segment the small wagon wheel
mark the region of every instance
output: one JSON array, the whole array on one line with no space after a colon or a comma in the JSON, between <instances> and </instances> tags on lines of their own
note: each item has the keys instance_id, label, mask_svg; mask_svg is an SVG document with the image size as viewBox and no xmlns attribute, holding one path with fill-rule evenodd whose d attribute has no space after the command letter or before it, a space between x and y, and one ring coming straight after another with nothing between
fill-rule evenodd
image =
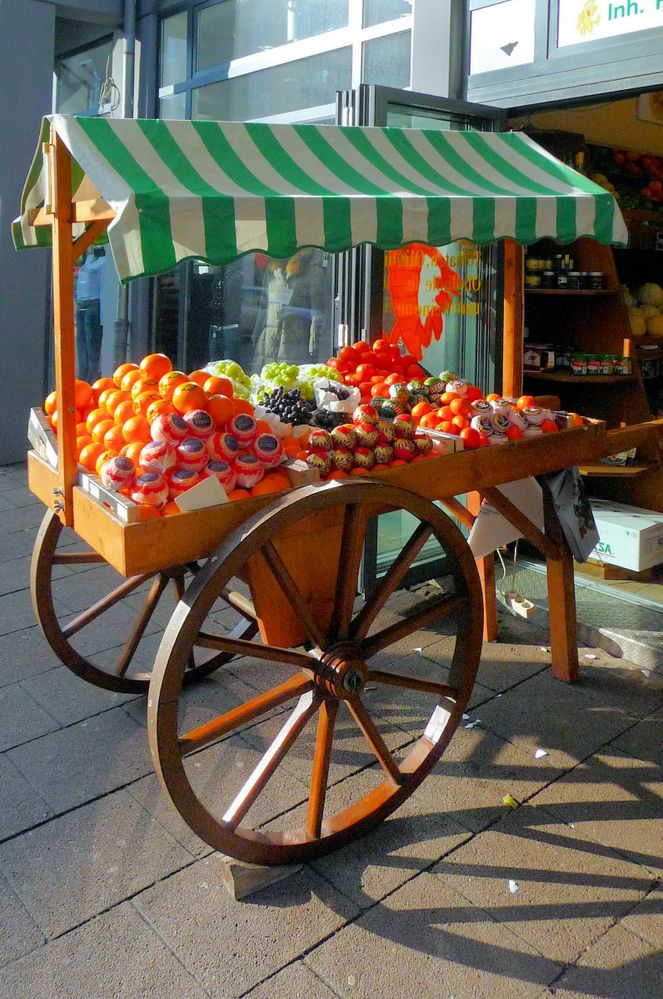
<instances>
[{"instance_id":1,"label":"small wagon wheel","mask_svg":"<svg viewBox=\"0 0 663 999\"><path fill-rule=\"evenodd\" d=\"M167 795L192 829L213 848L241 860L264 864L292 863L327 852L355 838L387 816L411 794L442 755L469 700L479 662L482 640L482 601L477 571L468 545L450 519L437 506L411 492L366 479L300 489L262 511L229 536L197 576L170 621L156 659L148 701L148 734L153 760ZM253 581L277 587L306 637L299 647L271 644L266 625L263 644L218 636L210 626L209 610L232 577L258 571ZM186 664L197 642L223 656L230 652L252 657L255 677L265 673L266 690L194 727L187 720L186 702L179 701ZM368 518L388 512L413 516L415 529L372 595L357 607L357 581ZM405 617L380 625L383 608L426 543L440 545L449 558L450 592L421 602ZM403 640L440 618L447 629L455 624L455 645L448 672L435 663L432 680L403 669ZM379 697L383 691L396 707L414 696L425 702L415 733L391 726ZM275 829L262 796L274 787L276 813L288 810L279 787L291 771L301 790L300 807L280 816ZM320 571L324 562L332 563L333 585L327 602L305 587L313 565ZM305 540L310 565L287 564L287 540L293 537ZM336 554L327 540L334 524L340 543ZM274 681L274 665L288 672L283 682ZM246 774L246 750L256 758L247 779ZM321 517L328 534L318 539Z\"/></svg>"},{"instance_id":2,"label":"small wagon wheel","mask_svg":"<svg viewBox=\"0 0 663 999\"><path fill-rule=\"evenodd\" d=\"M101 555L89 549L76 538L72 545L70 532L63 534L63 527L56 513L47 510L40 526L34 546L31 566L31 595L36 618L49 645L66 666L83 679L97 686L116 692L146 693L149 685L153 656L141 656L141 642L154 633L155 612L160 605L174 608L194 574L199 570L198 564L172 567L166 570L125 578L111 570ZM86 596L83 583L75 609L68 605L66 596L58 597L58 589L71 586L73 573L85 571L96 565L107 568L108 581L100 587L92 583ZM235 628L236 635L246 638L256 634L257 627L250 615L250 603L238 597L236 609L240 619ZM198 663L192 651L185 675L185 682L209 674L223 663ZM105 628L107 641L91 641L92 634ZM232 595L220 594L221 606L227 607L234 599Z\"/></svg>"}]
</instances>

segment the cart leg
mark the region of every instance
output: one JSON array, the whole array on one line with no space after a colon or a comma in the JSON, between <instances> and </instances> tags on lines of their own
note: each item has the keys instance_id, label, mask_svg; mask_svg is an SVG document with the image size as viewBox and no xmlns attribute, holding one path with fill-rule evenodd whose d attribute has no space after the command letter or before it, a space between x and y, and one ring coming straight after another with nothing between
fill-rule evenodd
<instances>
[{"instance_id":1,"label":"cart leg","mask_svg":"<svg viewBox=\"0 0 663 999\"><path fill-rule=\"evenodd\" d=\"M552 502L549 490L544 485L543 490L545 528L546 536L554 543L559 557L546 559L552 672L555 677L566 682L573 682L579 677L579 665L577 643L577 628L573 560Z\"/></svg>"},{"instance_id":2,"label":"cart leg","mask_svg":"<svg viewBox=\"0 0 663 999\"><path fill-rule=\"evenodd\" d=\"M497 609L495 583L495 556L491 554L476 560L480 581L483 599L484 612L483 629L483 641L496 641L500 635L497 622ZM481 495L477 492L467 493L467 508L474 516L478 515L481 504Z\"/></svg>"}]
</instances>

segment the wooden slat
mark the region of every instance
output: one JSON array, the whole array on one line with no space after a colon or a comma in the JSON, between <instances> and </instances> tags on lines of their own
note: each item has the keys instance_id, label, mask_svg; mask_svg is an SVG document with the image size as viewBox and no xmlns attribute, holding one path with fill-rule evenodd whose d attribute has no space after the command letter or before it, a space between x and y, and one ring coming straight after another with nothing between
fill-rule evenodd
<instances>
[{"instance_id":1,"label":"wooden slat","mask_svg":"<svg viewBox=\"0 0 663 999\"><path fill-rule=\"evenodd\" d=\"M554 508L550 492L544 484L543 488L545 532L557 550L557 558L546 558L548 594L551 659L552 671L557 678L566 682L572 682L578 678L579 672L575 592L573 560Z\"/></svg>"},{"instance_id":2,"label":"wooden slat","mask_svg":"<svg viewBox=\"0 0 663 999\"><path fill-rule=\"evenodd\" d=\"M53 229L53 303L55 382L58 404L58 473L62 505L61 518L67 526L73 526L74 519L72 494L78 471L75 455L76 436L75 393L75 350L73 250L72 242L71 179L71 156L62 140L52 128L49 156L50 175L53 183L52 200L54 218Z\"/></svg>"},{"instance_id":3,"label":"wooden slat","mask_svg":"<svg viewBox=\"0 0 663 999\"><path fill-rule=\"evenodd\" d=\"M508 397L519 397L522 393L523 371L524 300L524 254L522 248L512 240L504 239L504 301L503 370L502 393Z\"/></svg>"}]
</instances>

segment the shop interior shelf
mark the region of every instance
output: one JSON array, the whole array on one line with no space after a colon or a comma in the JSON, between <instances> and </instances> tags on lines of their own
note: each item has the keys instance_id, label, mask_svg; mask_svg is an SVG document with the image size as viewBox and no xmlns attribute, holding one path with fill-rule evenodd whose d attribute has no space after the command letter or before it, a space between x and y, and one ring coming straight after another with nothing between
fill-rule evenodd
<instances>
[{"instance_id":1,"label":"shop interior shelf","mask_svg":"<svg viewBox=\"0 0 663 999\"><path fill-rule=\"evenodd\" d=\"M525 379L534 379L547 381L571 383L598 384L611 384L632 382L636 379L636 375L576 375L563 371L533 371L525 370L523 374Z\"/></svg>"},{"instance_id":2,"label":"shop interior shelf","mask_svg":"<svg viewBox=\"0 0 663 999\"><path fill-rule=\"evenodd\" d=\"M584 296L614 296L620 294L619 289L614 289L610 288L593 290L589 289L561 289L525 288L525 295L561 296L559 295Z\"/></svg>"},{"instance_id":3,"label":"shop interior shelf","mask_svg":"<svg viewBox=\"0 0 663 999\"><path fill-rule=\"evenodd\" d=\"M646 473L658 467L655 463L636 463L622 466L616 465L608 465L600 462L579 466L580 474L586 477L635 477Z\"/></svg>"}]
</instances>

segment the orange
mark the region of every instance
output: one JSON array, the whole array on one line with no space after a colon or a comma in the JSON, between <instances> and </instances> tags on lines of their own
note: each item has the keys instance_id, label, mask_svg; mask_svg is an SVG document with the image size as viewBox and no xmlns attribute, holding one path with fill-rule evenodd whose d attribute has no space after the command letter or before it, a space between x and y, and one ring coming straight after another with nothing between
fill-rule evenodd
<instances>
[{"instance_id":1,"label":"orange","mask_svg":"<svg viewBox=\"0 0 663 999\"><path fill-rule=\"evenodd\" d=\"M88 445L93 443L91 436L87 434L77 435L75 454L78 461L80 461L81 453L84 447Z\"/></svg>"},{"instance_id":2,"label":"orange","mask_svg":"<svg viewBox=\"0 0 663 999\"><path fill-rule=\"evenodd\" d=\"M130 393L132 399L135 399L139 395L146 391L153 391L158 394L158 381L153 379L149 379L142 377L137 378L131 386Z\"/></svg>"},{"instance_id":3,"label":"orange","mask_svg":"<svg viewBox=\"0 0 663 999\"><path fill-rule=\"evenodd\" d=\"M120 385L121 390L130 393L132 386L136 381L141 379L141 371L137 368L132 368L123 375Z\"/></svg>"},{"instance_id":4,"label":"orange","mask_svg":"<svg viewBox=\"0 0 663 999\"><path fill-rule=\"evenodd\" d=\"M436 410L436 415L438 420L447 421L451 421L455 414L450 405L446 405L441 407Z\"/></svg>"},{"instance_id":5,"label":"orange","mask_svg":"<svg viewBox=\"0 0 663 999\"><path fill-rule=\"evenodd\" d=\"M158 381L163 375L172 370L172 363L168 357L162 353L153 353L145 356L141 361L139 366L145 377Z\"/></svg>"},{"instance_id":6,"label":"orange","mask_svg":"<svg viewBox=\"0 0 663 999\"><path fill-rule=\"evenodd\" d=\"M207 396L202 386L194 381L191 380L178 385L175 389L172 396L172 402L176 410L180 413L185 413L195 409L201 409L205 408L207 401ZM251 408L251 415L254 410Z\"/></svg>"},{"instance_id":7,"label":"orange","mask_svg":"<svg viewBox=\"0 0 663 999\"><path fill-rule=\"evenodd\" d=\"M132 400L129 398L120 402L115 409L113 415L114 421L120 426L135 414Z\"/></svg>"},{"instance_id":8,"label":"orange","mask_svg":"<svg viewBox=\"0 0 663 999\"><path fill-rule=\"evenodd\" d=\"M408 463L401 459L394 459L389 462L389 467L393 467L402 466L407 464Z\"/></svg>"},{"instance_id":9,"label":"orange","mask_svg":"<svg viewBox=\"0 0 663 999\"><path fill-rule=\"evenodd\" d=\"M123 437L127 443L132 443L141 441L146 442L151 439L149 425L146 418L141 415L135 415L126 421L122 426Z\"/></svg>"},{"instance_id":10,"label":"orange","mask_svg":"<svg viewBox=\"0 0 663 999\"><path fill-rule=\"evenodd\" d=\"M534 407L536 404L534 397L531 395L523 395L517 400L516 405L518 409L522 411L524 409ZM493 395L485 397L488 401L499 398L499 396Z\"/></svg>"},{"instance_id":11,"label":"orange","mask_svg":"<svg viewBox=\"0 0 663 999\"><path fill-rule=\"evenodd\" d=\"M150 504L138 504L140 520L144 521L152 519L159 519L161 515L160 511Z\"/></svg>"},{"instance_id":12,"label":"orange","mask_svg":"<svg viewBox=\"0 0 663 999\"><path fill-rule=\"evenodd\" d=\"M97 442L93 442L84 446L81 450L79 456L79 462L90 471L94 471L97 458L105 451L103 444Z\"/></svg>"},{"instance_id":13,"label":"orange","mask_svg":"<svg viewBox=\"0 0 663 999\"><path fill-rule=\"evenodd\" d=\"M97 401L97 407L103 409L107 412L109 412L107 403L111 395L115 394L118 390L115 388L107 388L102 391L99 395Z\"/></svg>"},{"instance_id":14,"label":"orange","mask_svg":"<svg viewBox=\"0 0 663 999\"><path fill-rule=\"evenodd\" d=\"M266 420L262 419L256 419L256 426L259 434L265 433L272 434L274 433L272 426ZM209 405L208 410L209 412Z\"/></svg>"},{"instance_id":15,"label":"orange","mask_svg":"<svg viewBox=\"0 0 663 999\"><path fill-rule=\"evenodd\" d=\"M178 385L182 384L189 380L183 372L175 370L170 370L159 379L158 390L161 396L168 401L171 401L173 392Z\"/></svg>"},{"instance_id":16,"label":"orange","mask_svg":"<svg viewBox=\"0 0 663 999\"><path fill-rule=\"evenodd\" d=\"M130 395L120 390L114 389L106 399L106 408L110 415L114 417L117 408L121 402L129 400L130 402Z\"/></svg>"},{"instance_id":17,"label":"orange","mask_svg":"<svg viewBox=\"0 0 663 999\"><path fill-rule=\"evenodd\" d=\"M358 467L351 469L350 474L356 476L369 474L368 469Z\"/></svg>"},{"instance_id":18,"label":"orange","mask_svg":"<svg viewBox=\"0 0 663 999\"><path fill-rule=\"evenodd\" d=\"M234 409L233 400L222 394L215 394L208 399L205 408L215 422L219 427L223 426L234 414ZM270 429L265 432L271 432L271 427Z\"/></svg>"},{"instance_id":19,"label":"orange","mask_svg":"<svg viewBox=\"0 0 663 999\"><path fill-rule=\"evenodd\" d=\"M164 506L161 510L161 516L167 516L177 515L182 512L175 502L171 500L167 503Z\"/></svg>"},{"instance_id":20,"label":"orange","mask_svg":"<svg viewBox=\"0 0 663 999\"><path fill-rule=\"evenodd\" d=\"M453 418L451 422L455 426L460 430L468 428L470 424L469 420L465 416L457 414Z\"/></svg>"},{"instance_id":21,"label":"orange","mask_svg":"<svg viewBox=\"0 0 663 999\"><path fill-rule=\"evenodd\" d=\"M244 499L249 498L251 494L247 490L240 488L236 488L238 489L233 490L228 493L228 499L231 501L240 500Z\"/></svg>"},{"instance_id":22,"label":"orange","mask_svg":"<svg viewBox=\"0 0 663 999\"><path fill-rule=\"evenodd\" d=\"M136 395L133 400L133 407L136 414L146 416L147 410L152 403L161 403L164 401L156 391L152 390L146 390Z\"/></svg>"},{"instance_id":23,"label":"orange","mask_svg":"<svg viewBox=\"0 0 663 999\"><path fill-rule=\"evenodd\" d=\"M423 428L430 429L434 428L439 421L439 417L435 411L430 411L422 416L418 424Z\"/></svg>"},{"instance_id":24,"label":"orange","mask_svg":"<svg viewBox=\"0 0 663 999\"><path fill-rule=\"evenodd\" d=\"M254 415L254 408L248 400L238 399L233 399L233 415L237 415L241 413L245 413L252 416Z\"/></svg>"},{"instance_id":25,"label":"orange","mask_svg":"<svg viewBox=\"0 0 663 999\"><path fill-rule=\"evenodd\" d=\"M95 472L98 477L100 477L102 468L111 458L115 457L116 452L106 449L101 452L97 458L95 464Z\"/></svg>"},{"instance_id":26,"label":"orange","mask_svg":"<svg viewBox=\"0 0 663 999\"><path fill-rule=\"evenodd\" d=\"M430 402L423 401L416 404L412 407L411 414L415 421L418 423L425 414L431 412L433 408Z\"/></svg>"},{"instance_id":27,"label":"orange","mask_svg":"<svg viewBox=\"0 0 663 999\"><path fill-rule=\"evenodd\" d=\"M160 415L168 415L175 412L174 406L169 402L162 398L154 401L148 406L145 414L147 419L150 424Z\"/></svg>"},{"instance_id":28,"label":"orange","mask_svg":"<svg viewBox=\"0 0 663 999\"><path fill-rule=\"evenodd\" d=\"M118 454L125 443L121 427L114 423L112 427L108 429L104 435L103 440L104 447L116 454Z\"/></svg>"},{"instance_id":29,"label":"orange","mask_svg":"<svg viewBox=\"0 0 663 999\"><path fill-rule=\"evenodd\" d=\"M454 416L459 415L465 415L469 410L471 408L468 402L462 398L456 398L451 401L449 407Z\"/></svg>"},{"instance_id":30,"label":"orange","mask_svg":"<svg viewBox=\"0 0 663 999\"><path fill-rule=\"evenodd\" d=\"M491 402L499 399L502 397L497 393L491 393L487 395L486 394L485 399L487 402Z\"/></svg>"},{"instance_id":31,"label":"orange","mask_svg":"<svg viewBox=\"0 0 663 999\"><path fill-rule=\"evenodd\" d=\"M79 409L83 409L91 403L93 399L93 388L87 381L76 379L75 384L75 406Z\"/></svg>"},{"instance_id":32,"label":"orange","mask_svg":"<svg viewBox=\"0 0 663 999\"><path fill-rule=\"evenodd\" d=\"M121 449L120 453L124 456L128 457L137 467L140 454L146 442L142 440L127 444Z\"/></svg>"},{"instance_id":33,"label":"orange","mask_svg":"<svg viewBox=\"0 0 663 999\"><path fill-rule=\"evenodd\" d=\"M440 403L443 405L449 405L454 400L458 398L457 393L449 391L445 391L440 397Z\"/></svg>"},{"instance_id":34,"label":"orange","mask_svg":"<svg viewBox=\"0 0 663 999\"><path fill-rule=\"evenodd\" d=\"M233 397L233 383L227 378L212 375L207 378L203 385L204 390L210 395L220 394L229 397Z\"/></svg>"},{"instance_id":35,"label":"orange","mask_svg":"<svg viewBox=\"0 0 663 999\"><path fill-rule=\"evenodd\" d=\"M44 402L44 411L47 415L51 415L57 407L57 396L55 390L48 394Z\"/></svg>"},{"instance_id":36,"label":"orange","mask_svg":"<svg viewBox=\"0 0 663 999\"><path fill-rule=\"evenodd\" d=\"M103 420L107 419L107 413L102 408L96 408L91 411L86 418L85 423L88 432L91 434L95 424Z\"/></svg>"},{"instance_id":37,"label":"orange","mask_svg":"<svg viewBox=\"0 0 663 999\"><path fill-rule=\"evenodd\" d=\"M107 417L95 423L91 431L91 435L94 441L102 442L105 434L109 430L115 427L114 421Z\"/></svg>"},{"instance_id":38,"label":"orange","mask_svg":"<svg viewBox=\"0 0 663 999\"><path fill-rule=\"evenodd\" d=\"M84 421L76 423L76 437L90 436Z\"/></svg>"},{"instance_id":39,"label":"orange","mask_svg":"<svg viewBox=\"0 0 663 999\"><path fill-rule=\"evenodd\" d=\"M330 480L338 480L343 479L348 477L348 473L344 471L336 469L329 473L330 474L326 477Z\"/></svg>"},{"instance_id":40,"label":"orange","mask_svg":"<svg viewBox=\"0 0 663 999\"><path fill-rule=\"evenodd\" d=\"M132 362L127 362L120 365L113 374L112 380L117 388L121 388L121 382L126 374L131 371L138 371L138 366Z\"/></svg>"},{"instance_id":41,"label":"orange","mask_svg":"<svg viewBox=\"0 0 663 999\"><path fill-rule=\"evenodd\" d=\"M99 395L104 389L116 387L112 378L108 377L103 377L98 379L92 384L93 398L95 401Z\"/></svg>"},{"instance_id":42,"label":"orange","mask_svg":"<svg viewBox=\"0 0 663 999\"><path fill-rule=\"evenodd\" d=\"M210 376L209 372L206 372L200 369L196 369L188 375L188 380L196 383L202 388Z\"/></svg>"},{"instance_id":43,"label":"orange","mask_svg":"<svg viewBox=\"0 0 663 999\"><path fill-rule=\"evenodd\" d=\"M370 391L371 397L377 396L384 397L388 397L389 393L389 387L383 380L378 382L374 382Z\"/></svg>"},{"instance_id":44,"label":"orange","mask_svg":"<svg viewBox=\"0 0 663 999\"><path fill-rule=\"evenodd\" d=\"M251 489L251 496L264 495L275 492L279 492L292 487L289 477L285 473L276 472L266 474L262 480Z\"/></svg>"}]
</instances>

